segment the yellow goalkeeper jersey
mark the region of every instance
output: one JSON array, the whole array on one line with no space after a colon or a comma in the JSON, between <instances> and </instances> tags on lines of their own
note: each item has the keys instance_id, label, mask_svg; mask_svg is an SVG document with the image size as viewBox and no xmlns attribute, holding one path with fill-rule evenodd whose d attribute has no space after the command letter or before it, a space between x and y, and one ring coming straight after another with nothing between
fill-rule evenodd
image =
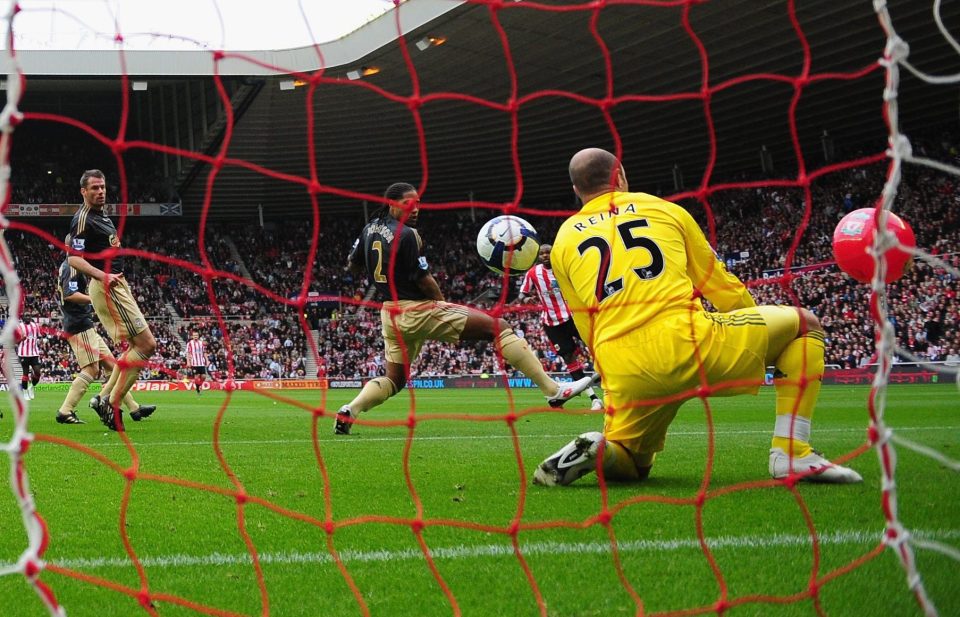
<instances>
[{"instance_id":1,"label":"yellow goalkeeper jersey","mask_svg":"<svg viewBox=\"0 0 960 617\"><path fill-rule=\"evenodd\" d=\"M594 349L638 329L648 327L660 319L681 312L704 311L700 295L705 297L722 312L756 305L745 285L725 269L692 216L680 206L648 194L613 192L595 198L562 224L552 248L551 263L561 291L573 313L576 326L583 339Z\"/></svg>"}]
</instances>

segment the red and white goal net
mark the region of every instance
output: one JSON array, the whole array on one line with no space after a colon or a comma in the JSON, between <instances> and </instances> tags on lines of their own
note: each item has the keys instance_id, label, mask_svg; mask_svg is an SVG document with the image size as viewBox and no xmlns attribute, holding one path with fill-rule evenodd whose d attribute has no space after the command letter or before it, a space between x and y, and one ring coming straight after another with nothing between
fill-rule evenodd
<instances>
[{"instance_id":1,"label":"red and white goal net","mask_svg":"<svg viewBox=\"0 0 960 617\"><path fill-rule=\"evenodd\" d=\"M408 0L377 19L375 29L391 28L392 41L381 59L403 69L403 89L391 89L376 80L379 67L359 63L372 49L335 66L328 56L343 57L333 43L304 48L320 70L274 64L271 55L202 48L225 113L223 139L209 150L127 137L133 76L126 69L129 33L118 18L113 32L96 30L70 5L9 5L6 15L6 103L0 118L0 226L63 249L62 238L32 219L9 216L18 162L10 153L23 123L45 123L90 135L116 156L122 203L132 203L122 155L134 149L204 163L194 204L202 262L127 249L126 254L202 277L202 293L192 301L216 305L219 291L241 289L304 316L315 262L342 265L343 255L326 255L321 233L327 199L378 204L380 193L330 179L349 165L324 167L341 154L324 137L349 120L361 148L369 133L391 133L413 148L404 168L374 171L378 165L401 165L371 140L368 154L349 163L357 176L397 177L412 170L427 213L458 213L468 222L475 211L517 213L558 224L573 208L550 202L566 170L544 171L580 147L604 144L629 164L635 185L651 184L669 199L683 203L698 217L713 244L734 252L730 234L742 233L755 255L775 236L783 250L765 276L745 262L741 276L762 299L802 305L797 288L829 266L808 241L834 219L844 192L880 182L869 203L895 212L905 173L917 173L918 185L934 175L955 193L960 172L955 150L920 130L916 144L901 123L902 108L918 102L906 86L955 90L960 78L960 47L950 30L942 0L935 0L922 19L912 3L863 2L856 15L873 12L874 30L843 27L848 8L831 13L833 3L610 0L583 3L473 0L436 11L442 0ZM903 448L927 458L929 465L960 471L958 460L937 447L895 432L885 421L886 394L895 358L915 361L951 379L959 374L948 363L927 361L900 344L891 322L896 301L878 277L865 295L836 302L863 302L849 310L868 317L876 345L856 359L876 360L863 417L864 442L839 460L852 460L873 448L880 462L879 492L872 501L884 522L871 547L845 564L819 571L821 534L813 523L807 496L791 482L756 481L713 489L707 476L687 503L697 510L691 534L718 591L715 601L656 614L719 614L743 606L810 602L816 615L829 613L819 605L819 589L889 551L895 554L921 613L938 615L935 595L927 591L916 555L921 548L960 563L960 552L941 537L918 537L902 520L897 492L896 455ZM8 455L11 498L22 519L26 540L15 563L0 563L0 579L26 581L52 616L74 611L56 592L59 575L103 590L96 602L118 593L134 599L147 614L157 614L156 601L210 616L240 614L201 599L182 597L151 586L134 542L121 530L123 550L136 567L139 586L103 579L78 566L47 559L48 549L62 540L48 531L30 488L30 478L57 470L30 467L30 446L39 441L58 444L125 478L119 518L124 522L138 484L157 481L188 491L209 491L236 501L237 530L248 550L263 614L270 614L270 589L260 565L261 550L245 527L245 509L252 503L317 527L329 537L327 567L339 569L363 615L374 612L332 541L339 528L326 492L323 517L280 507L267 495L250 495L223 457L219 437L227 404L217 412L210 444L230 485L217 487L185 478L157 477L140 470L136 445L120 435L135 464L125 468L97 449L39 429L36 411L16 388L8 388L10 412L0 448ZM793 595L732 593L701 522L711 501L735 493L786 488L806 523L814 564L808 588ZM212 265L203 244L213 212L228 206L217 187L235 169L259 175L268 187L292 186L309 196L307 206L288 225L312 227L300 292L284 296L263 279ZM92 37L113 39L121 72L120 131L106 134L72 115L68 104L57 112L20 105L37 76L25 74L16 49L22 10L69 17ZM286 145L300 160L278 164L236 156L235 128L234 108L219 71L226 63L283 79L279 88L304 90L300 138ZM595 500L575 517L610 539L611 576L619 579L629 612L645 614L645 604L622 561L613 522L619 510L638 501L670 506L677 500L642 486L636 498L610 503L608 486L601 479ZM508 540L531 593L523 612L553 615L548 596L529 566L519 535L574 526L567 519L525 524L528 486L520 485L511 524L495 531ZM18 270L14 247L1 240L0 259L9 309L2 333L5 375L14 375L14 334L29 273ZM434 520L421 513L397 526L414 532L425 568L441 588L452 614L461 614L456 590L446 581L423 531L427 526L492 530L471 520ZM832 105L875 132L871 143L887 143L876 150L839 150L838 137L811 131L812 125L831 113ZM934 246L919 245L915 257L953 287L951 310L955 312L958 238L947 229ZM488 76L470 70L495 64L504 75L502 98L479 97ZM528 477L513 423L519 418L512 406L498 417L509 425L520 479ZM482 28L488 35L487 45L460 46L455 34ZM394 127L378 118L388 104L403 107L407 124ZM913 60L910 35L937 49L934 60ZM336 108L342 93L360 90L366 107ZM234 386L239 349L226 355L223 383ZM777 39L759 29L746 33L736 26L739 20L760 26L778 22ZM485 309L498 316L510 312L505 291ZM314 407L315 421L332 419L325 392ZM210 318L223 333L231 329L222 310L211 305ZM448 58L424 69L415 54L428 51ZM405 457L399 482L417 499ZM879 259L896 241L881 234L874 249ZM308 336L305 352L322 363L324 351ZM175 31L139 36L155 40L187 40ZM472 134L472 122L495 127L495 137ZM327 474L317 432L310 435L322 473ZM868 110L855 94L864 82L873 95ZM420 439L412 396L409 442ZM480 186L505 178L509 189L487 193ZM431 12L436 31L407 17ZM373 309L370 298L342 297L347 304ZM705 399L709 444L717 424ZM350 526L383 524L389 517L370 516ZM645 152L647 134L661 137L654 152ZM835 60L846 53L867 58L860 64ZM462 108L465 121L450 121L450 107ZM938 220L913 219L914 226L937 226ZM544 47L569 64L551 64ZM773 218L752 218L746 204ZM766 66L790 66L789 72L767 71ZM663 50L687 52L683 62ZM452 189L459 178L477 184ZM118 220L121 233L130 220L125 213ZM764 56L790 61L765 65ZM899 31L898 11L910 32ZM922 125L922 113L911 116L913 125ZM770 227L745 228L763 219ZM317 102L321 90L332 108ZM793 160L783 169L773 158ZM564 104L590 111L584 117ZM823 200L825 181L833 193Z\"/></svg>"}]
</instances>

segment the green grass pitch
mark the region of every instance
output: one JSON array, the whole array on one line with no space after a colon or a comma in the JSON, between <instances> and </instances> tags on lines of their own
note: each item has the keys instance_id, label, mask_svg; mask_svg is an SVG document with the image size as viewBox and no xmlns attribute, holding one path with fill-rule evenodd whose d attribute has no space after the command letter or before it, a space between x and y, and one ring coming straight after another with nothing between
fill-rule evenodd
<instances>
[{"instance_id":1,"label":"green grass pitch","mask_svg":"<svg viewBox=\"0 0 960 617\"><path fill-rule=\"evenodd\" d=\"M415 391L417 423L409 440L410 395L405 392L361 419L378 424L355 427L350 437L334 437L330 417L314 421L310 405L335 411L354 391L282 393L304 405L235 392L217 424L225 393L139 393L140 402L160 405L153 418L126 426L134 452L82 407L83 426L58 426L53 417L63 393L38 392L28 428L38 437L24 457L33 497L49 528L48 569L40 574L72 617L148 615L133 596L143 584L124 547L124 533L139 561L157 615L418 615L540 615L719 614L710 608L720 601L731 602L725 616L770 615L921 615L892 549L877 550L883 529L880 465L872 448L848 463L865 477L864 484L848 486L799 485L796 494L782 486L748 484L767 480L767 451L773 424L773 389L765 387L759 396L710 400L715 453L708 467L708 432L703 403L692 400L680 412L648 483L610 486L603 492L594 474L567 488L546 489L529 485L536 464L580 432L599 429L600 417L582 410L547 411L536 391L498 389ZM960 550L960 479L954 469L898 446L897 483L900 519L917 537ZM889 389L886 418L896 435L956 458L960 442L960 393L951 385L908 385ZM853 451L867 440L867 387L824 387L813 427L813 444L831 458ZM915 556L925 586L941 615L960 615L960 562L941 552L919 548ZM18 560L28 541L10 487L10 461L3 456L0 501L0 570ZM48 614L22 574L0 576L0 616L34 617ZM125 520L121 521L121 504L129 485L121 472L135 459L140 473L130 485ZM7 442L13 431L9 401L4 397L0 441ZM241 524L259 558L266 593L262 595ZM512 397L518 414L516 446L504 417ZM241 485L250 499L240 508L233 494ZM814 551L805 515L816 530L819 551ZM708 492L699 518L696 498L704 488ZM816 581L817 598L802 597ZM598 522L602 512L610 513L608 527ZM708 551L697 542L701 525ZM174 597L204 608L180 606Z\"/></svg>"}]
</instances>

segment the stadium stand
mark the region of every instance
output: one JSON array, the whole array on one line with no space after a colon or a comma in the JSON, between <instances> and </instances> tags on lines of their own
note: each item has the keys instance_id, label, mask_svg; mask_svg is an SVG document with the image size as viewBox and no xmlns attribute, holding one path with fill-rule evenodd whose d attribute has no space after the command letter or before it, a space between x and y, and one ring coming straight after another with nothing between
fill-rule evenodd
<instances>
[{"instance_id":1,"label":"stadium stand","mask_svg":"<svg viewBox=\"0 0 960 617\"><path fill-rule=\"evenodd\" d=\"M199 330L208 341L212 377L223 379L227 373L227 353L232 352L236 378L305 377L310 351L305 333L292 306L269 299L249 284L222 277L211 279L218 306L227 323L226 337L217 326L202 275L161 261L128 256L126 268L159 340L157 363L143 377L176 379L183 373L182 346L192 330ZM827 332L827 365L853 369L875 360L873 325L862 312L868 290L831 267L831 233L838 219L851 210L872 205L868 200L882 189L885 166L875 165L827 175L812 185L814 208L794 259L790 290L819 316ZM359 378L382 374L383 361L378 315L363 302L371 297L365 281L355 279L343 269L345 256L363 221L359 214L323 218L308 292L345 299L321 309L311 305L305 317L318 337L318 351L328 376ZM710 201L716 227L716 250L735 274L752 283L757 300L764 303L792 303L792 299L778 282L804 208L801 192L769 188L716 193ZM234 222L208 225L205 248L213 268L259 285L284 298L295 298L301 290L313 229L270 222L263 227ZM960 347L960 308L952 275L919 261L903 280L890 286L891 314L900 347L925 360L942 362ZM421 216L420 224L440 287L451 301L491 307L500 299L503 281L483 268L472 252L477 220L436 210ZM13 231L8 232L18 272L33 273L25 280L26 304L50 330L42 342L44 380L67 380L73 373L68 346L55 335L59 320L54 273L63 254L53 244L34 236ZM918 243L960 267L960 195L953 179L925 168L910 168L900 188L897 210L908 220L941 221L939 225L916 225ZM123 245L202 266L196 226L186 224L150 225L130 217ZM498 369L494 351L484 346L427 344L413 370L414 376L491 373ZM522 329L551 372L563 368L542 332L537 312L515 306L508 318ZM918 143L918 148L944 160L959 160L955 142L948 136ZM551 239L560 220L555 217L530 217L544 239ZM685 204L707 229L706 213L700 203ZM23 185L38 188L45 172L41 165ZM66 227L50 226L50 235L62 239ZM46 202L64 195L56 192L36 196ZM514 299L517 289L509 288L506 299Z\"/></svg>"}]
</instances>

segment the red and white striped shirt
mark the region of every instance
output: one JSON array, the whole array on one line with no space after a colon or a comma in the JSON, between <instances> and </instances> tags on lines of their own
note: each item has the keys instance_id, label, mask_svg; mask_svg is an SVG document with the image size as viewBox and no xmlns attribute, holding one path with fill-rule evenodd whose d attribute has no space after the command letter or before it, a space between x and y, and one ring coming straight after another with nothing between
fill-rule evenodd
<instances>
[{"instance_id":1,"label":"red and white striped shirt","mask_svg":"<svg viewBox=\"0 0 960 617\"><path fill-rule=\"evenodd\" d=\"M16 332L16 339L19 341L17 347L17 353L19 357L38 357L40 354L38 339L41 333L39 325L35 322L28 324L21 322L18 326Z\"/></svg>"},{"instance_id":2,"label":"red and white striped shirt","mask_svg":"<svg viewBox=\"0 0 960 617\"><path fill-rule=\"evenodd\" d=\"M190 339L186 346L186 353L190 366L195 367L206 367L207 363L205 351L205 343L200 339Z\"/></svg>"},{"instance_id":3,"label":"red and white striped shirt","mask_svg":"<svg viewBox=\"0 0 960 617\"><path fill-rule=\"evenodd\" d=\"M526 272L520 290L521 294L530 295L531 290L535 290L542 308L541 317L542 323L549 326L556 326L568 321L571 317L570 311L560 291L557 281L552 272L542 264L538 264Z\"/></svg>"}]
</instances>

